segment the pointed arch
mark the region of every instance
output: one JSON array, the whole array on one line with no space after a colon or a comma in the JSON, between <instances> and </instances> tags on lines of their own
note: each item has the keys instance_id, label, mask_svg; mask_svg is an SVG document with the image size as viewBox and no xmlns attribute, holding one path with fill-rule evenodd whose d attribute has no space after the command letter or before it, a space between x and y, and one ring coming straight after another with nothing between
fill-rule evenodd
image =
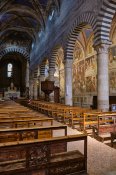
<instances>
[{"instance_id":1,"label":"pointed arch","mask_svg":"<svg viewBox=\"0 0 116 175\"><path fill-rule=\"evenodd\" d=\"M97 45L101 43L103 43L107 41L109 42L110 40L110 33L112 20L116 12L116 1L114 0L104 0L99 14L98 17L97 26L97 30L95 32L95 37L94 44Z\"/></svg>"},{"instance_id":2,"label":"pointed arch","mask_svg":"<svg viewBox=\"0 0 116 175\"><path fill-rule=\"evenodd\" d=\"M77 19L74 24L70 33L68 39L65 51L65 59L73 59L73 52L75 43L77 39L77 37L84 26L89 25L87 24L91 25L91 26L94 32L96 28L96 20L94 16L90 13L85 13L83 14L77 18Z\"/></svg>"}]
</instances>

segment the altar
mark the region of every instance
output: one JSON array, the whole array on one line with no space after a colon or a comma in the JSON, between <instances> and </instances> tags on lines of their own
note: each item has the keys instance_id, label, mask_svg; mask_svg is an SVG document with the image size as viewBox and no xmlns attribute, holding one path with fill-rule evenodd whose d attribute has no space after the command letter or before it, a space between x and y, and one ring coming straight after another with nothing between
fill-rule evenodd
<instances>
[{"instance_id":1,"label":"altar","mask_svg":"<svg viewBox=\"0 0 116 175\"><path fill-rule=\"evenodd\" d=\"M4 92L4 97L7 98L20 98L20 91L18 91L16 87L15 87L13 82L11 82L10 86L9 86L7 91Z\"/></svg>"},{"instance_id":2,"label":"altar","mask_svg":"<svg viewBox=\"0 0 116 175\"><path fill-rule=\"evenodd\" d=\"M7 98L20 98L20 91L8 90L10 91L5 91L4 93L4 97Z\"/></svg>"}]
</instances>

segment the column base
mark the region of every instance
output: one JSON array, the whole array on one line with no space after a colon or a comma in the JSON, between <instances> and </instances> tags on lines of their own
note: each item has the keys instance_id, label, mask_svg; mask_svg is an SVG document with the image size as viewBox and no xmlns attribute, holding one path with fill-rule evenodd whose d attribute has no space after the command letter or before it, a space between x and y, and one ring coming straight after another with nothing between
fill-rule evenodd
<instances>
[{"instance_id":1,"label":"column base","mask_svg":"<svg viewBox=\"0 0 116 175\"><path fill-rule=\"evenodd\" d=\"M105 112L109 111L109 100L108 102L106 101L98 101L98 109L103 110L101 111Z\"/></svg>"},{"instance_id":2,"label":"column base","mask_svg":"<svg viewBox=\"0 0 116 175\"><path fill-rule=\"evenodd\" d=\"M68 105L73 106L72 100L68 98L65 98L65 105Z\"/></svg>"}]
</instances>

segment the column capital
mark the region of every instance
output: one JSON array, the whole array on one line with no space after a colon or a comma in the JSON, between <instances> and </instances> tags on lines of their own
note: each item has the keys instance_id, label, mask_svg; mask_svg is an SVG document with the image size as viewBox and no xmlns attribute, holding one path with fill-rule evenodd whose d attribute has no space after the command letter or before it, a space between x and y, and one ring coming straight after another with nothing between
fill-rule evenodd
<instances>
[{"instance_id":1,"label":"column capital","mask_svg":"<svg viewBox=\"0 0 116 175\"><path fill-rule=\"evenodd\" d=\"M97 52L98 53L108 53L109 46L111 45L111 42L109 41L110 42L106 41L108 42L103 42L97 45L92 46L94 47L94 48Z\"/></svg>"}]
</instances>

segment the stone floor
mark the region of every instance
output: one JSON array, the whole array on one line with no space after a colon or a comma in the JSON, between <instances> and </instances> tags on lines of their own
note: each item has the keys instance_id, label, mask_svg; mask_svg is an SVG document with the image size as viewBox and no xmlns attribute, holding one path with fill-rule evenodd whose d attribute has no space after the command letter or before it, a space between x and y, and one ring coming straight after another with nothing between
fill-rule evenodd
<instances>
[{"instance_id":1,"label":"stone floor","mask_svg":"<svg viewBox=\"0 0 116 175\"><path fill-rule=\"evenodd\" d=\"M88 174L91 175L116 175L116 149L112 148L109 146L105 144L100 142L89 136L88 137L88 156L87 160L88 164L87 163L88 170ZM78 147L79 151L83 152L83 141L77 141L79 142L75 142L72 144L68 144L68 150L72 150ZM68 127L68 135L79 134L81 133L75 129L70 129L72 128ZM59 125L61 124L55 121L54 120L54 124ZM57 135L57 133L54 134ZM58 134L59 136L59 133Z\"/></svg>"}]
</instances>

